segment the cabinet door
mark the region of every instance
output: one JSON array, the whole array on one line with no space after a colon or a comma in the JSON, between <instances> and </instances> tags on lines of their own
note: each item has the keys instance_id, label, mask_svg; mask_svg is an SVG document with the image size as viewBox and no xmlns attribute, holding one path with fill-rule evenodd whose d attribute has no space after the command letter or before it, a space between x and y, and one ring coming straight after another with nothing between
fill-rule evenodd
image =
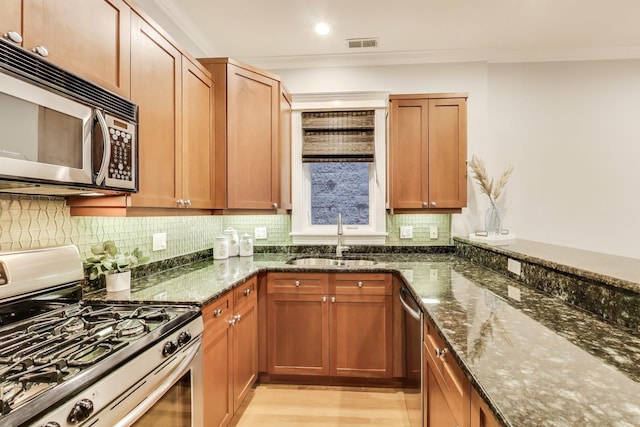
<instances>
[{"instance_id":1,"label":"cabinet door","mask_svg":"<svg viewBox=\"0 0 640 427\"><path fill-rule=\"evenodd\" d=\"M428 156L428 122L429 109L427 100L413 99L391 100L390 126L391 198L391 207L399 209L406 208L422 208L427 207L428 199L428 186L427 179L429 167Z\"/></svg>"},{"instance_id":2,"label":"cabinet door","mask_svg":"<svg viewBox=\"0 0 640 427\"><path fill-rule=\"evenodd\" d=\"M258 318L257 307L256 278L236 289L244 292L234 292L234 317L236 321L233 326L234 330L233 388L234 410L235 413L257 379L258 367Z\"/></svg>"},{"instance_id":3,"label":"cabinet door","mask_svg":"<svg viewBox=\"0 0 640 427\"><path fill-rule=\"evenodd\" d=\"M494 416L489 408L474 389L471 394L471 427L500 427L500 424Z\"/></svg>"},{"instance_id":4,"label":"cabinet door","mask_svg":"<svg viewBox=\"0 0 640 427\"><path fill-rule=\"evenodd\" d=\"M130 67L130 8L121 0L69 0L59 1L37 0L23 0L23 47L30 50L37 46L43 46L49 51L46 59L125 97L129 97L130 83L129 73Z\"/></svg>"},{"instance_id":5,"label":"cabinet door","mask_svg":"<svg viewBox=\"0 0 640 427\"><path fill-rule=\"evenodd\" d=\"M177 201L180 196L179 181L178 177L181 171L180 154L177 149L181 133L181 81L182 55L155 30L135 14L132 18L131 97L133 101L139 104L139 193L132 195L131 199L134 206L151 207L177 207Z\"/></svg>"},{"instance_id":6,"label":"cabinet door","mask_svg":"<svg viewBox=\"0 0 640 427\"><path fill-rule=\"evenodd\" d=\"M181 173L177 172L178 177L182 177L182 198L187 200L187 207L198 208L213 208L213 131L212 127L213 113L213 85L212 80L186 58L183 57L182 80L182 128Z\"/></svg>"},{"instance_id":7,"label":"cabinet door","mask_svg":"<svg viewBox=\"0 0 640 427\"><path fill-rule=\"evenodd\" d=\"M203 337L203 385L204 407L204 426L222 427L228 425L233 415L232 383L233 355L233 331L230 323L233 315L232 306L233 302L232 295L228 294L212 303L203 309L204 330Z\"/></svg>"},{"instance_id":8,"label":"cabinet door","mask_svg":"<svg viewBox=\"0 0 640 427\"><path fill-rule=\"evenodd\" d=\"M11 32L16 32L22 36L22 0L3 0L0 3L0 36Z\"/></svg>"},{"instance_id":9,"label":"cabinet door","mask_svg":"<svg viewBox=\"0 0 640 427\"><path fill-rule=\"evenodd\" d=\"M427 368L425 374L427 385L425 395L425 415L426 427L441 427L445 426L456 427L463 427L467 425L463 423L460 415L455 413L449 406L445 395L432 370Z\"/></svg>"},{"instance_id":10,"label":"cabinet door","mask_svg":"<svg viewBox=\"0 0 640 427\"><path fill-rule=\"evenodd\" d=\"M390 295L339 295L331 296L330 313L330 342L331 354L330 363L332 376L390 378L392 374L392 303Z\"/></svg>"},{"instance_id":11,"label":"cabinet door","mask_svg":"<svg viewBox=\"0 0 640 427\"><path fill-rule=\"evenodd\" d=\"M466 100L462 98L452 98L450 99L435 99L429 100L428 150L429 156L428 176L429 194L429 208L460 208L466 206L467 201L466 130Z\"/></svg>"},{"instance_id":12,"label":"cabinet door","mask_svg":"<svg viewBox=\"0 0 640 427\"><path fill-rule=\"evenodd\" d=\"M267 320L268 324L268 374L329 375L329 306L326 296L320 295L298 294L268 294Z\"/></svg>"},{"instance_id":13,"label":"cabinet door","mask_svg":"<svg viewBox=\"0 0 640 427\"><path fill-rule=\"evenodd\" d=\"M277 81L254 72L232 65L228 65L227 80L227 207L233 209L272 209L277 202L278 182L274 175L278 169L278 145L279 99L279 86Z\"/></svg>"}]
</instances>

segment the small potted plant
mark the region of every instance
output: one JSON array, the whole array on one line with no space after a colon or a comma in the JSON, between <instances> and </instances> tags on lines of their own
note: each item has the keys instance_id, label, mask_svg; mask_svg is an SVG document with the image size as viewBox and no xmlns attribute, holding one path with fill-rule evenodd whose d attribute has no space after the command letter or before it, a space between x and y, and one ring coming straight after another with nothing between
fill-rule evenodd
<instances>
[{"instance_id":1,"label":"small potted plant","mask_svg":"<svg viewBox=\"0 0 640 427\"><path fill-rule=\"evenodd\" d=\"M129 289L132 268L149 260L149 256L143 256L142 252L137 248L128 253L121 253L117 248L114 242L110 240L91 246L91 251L93 255L84 261L84 268L89 280L96 280L104 275L108 292L115 292Z\"/></svg>"}]
</instances>

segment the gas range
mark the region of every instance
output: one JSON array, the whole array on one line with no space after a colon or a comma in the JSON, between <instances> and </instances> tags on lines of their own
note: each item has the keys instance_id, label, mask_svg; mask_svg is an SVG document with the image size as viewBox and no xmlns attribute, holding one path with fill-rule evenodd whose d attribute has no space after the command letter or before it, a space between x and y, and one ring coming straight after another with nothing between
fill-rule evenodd
<instances>
[{"instance_id":1,"label":"gas range","mask_svg":"<svg viewBox=\"0 0 640 427\"><path fill-rule=\"evenodd\" d=\"M0 303L0 426L37 425L55 426L91 424L109 418L104 416L107 407L120 395L124 394L149 372L166 363L180 350L193 346L202 331L200 312L197 307L181 305L154 305L85 303L79 299L83 274L79 255L73 246L0 255L0 288L0 297L4 297L4 302ZM52 284L37 267L38 263L47 264L49 257L66 260L59 263L64 268L81 268L72 282ZM31 287L27 294L14 294L24 280L43 282L43 289L36 290ZM108 377L112 378L107 393L93 386ZM46 275L57 276L48 269L54 264L48 264ZM139 360L143 355L148 363L143 363ZM22 266L26 261L31 267ZM135 372L131 372L131 366L135 366Z\"/></svg>"}]
</instances>

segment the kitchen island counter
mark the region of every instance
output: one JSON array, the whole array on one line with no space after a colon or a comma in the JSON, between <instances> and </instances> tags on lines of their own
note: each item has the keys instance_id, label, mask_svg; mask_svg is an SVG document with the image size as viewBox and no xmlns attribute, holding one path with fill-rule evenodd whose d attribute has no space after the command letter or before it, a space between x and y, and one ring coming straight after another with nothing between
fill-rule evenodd
<instances>
[{"instance_id":1,"label":"kitchen island counter","mask_svg":"<svg viewBox=\"0 0 640 427\"><path fill-rule=\"evenodd\" d=\"M434 322L474 387L487 402L497 418L506 426L640 425L640 337L627 329L606 323L595 316L525 286L517 281L451 254L367 254L366 258L378 260L375 266L351 268L347 271L381 271L399 273L410 286L426 313ZM99 292L87 294L87 299L160 303L184 303L204 305L258 273L266 271L346 271L345 267L305 267L285 264L294 254L257 254L252 257L230 259L226 263L207 259L133 281L132 291L118 294Z\"/></svg>"}]
</instances>

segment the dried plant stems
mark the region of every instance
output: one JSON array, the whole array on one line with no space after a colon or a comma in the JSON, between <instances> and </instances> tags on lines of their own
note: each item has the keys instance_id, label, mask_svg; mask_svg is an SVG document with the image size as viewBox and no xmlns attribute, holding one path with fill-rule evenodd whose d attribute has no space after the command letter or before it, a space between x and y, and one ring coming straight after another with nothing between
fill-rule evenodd
<instances>
[{"instance_id":1,"label":"dried plant stems","mask_svg":"<svg viewBox=\"0 0 640 427\"><path fill-rule=\"evenodd\" d=\"M510 165L502 174L495 184L493 178L489 178L483 161L474 155L473 155L469 165L473 173L473 178L479 185L482 192L488 196L492 204L495 208L495 201L499 198L503 191L513 170L513 166Z\"/></svg>"}]
</instances>

